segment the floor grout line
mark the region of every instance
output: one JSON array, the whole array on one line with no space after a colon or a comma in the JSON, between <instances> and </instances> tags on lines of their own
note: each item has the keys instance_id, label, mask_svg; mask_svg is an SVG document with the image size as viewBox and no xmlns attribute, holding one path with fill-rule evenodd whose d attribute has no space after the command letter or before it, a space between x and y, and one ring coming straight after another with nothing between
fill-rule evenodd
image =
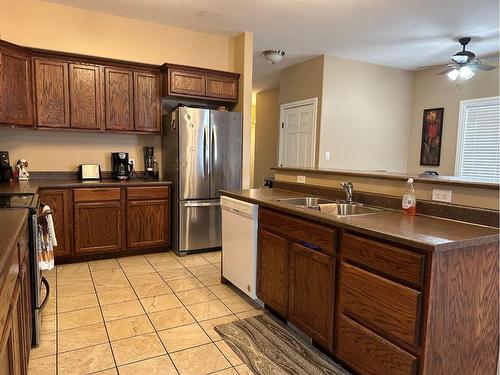
<instances>
[{"instance_id":1,"label":"floor grout line","mask_svg":"<svg viewBox=\"0 0 500 375\"><path fill-rule=\"evenodd\" d=\"M207 345L213 345L227 362L229 366L206 374L211 374L225 370L232 369L238 373L236 366L233 366L230 360L216 344L224 339L213 339L208 332L201 324L208 321L232 316L239 320L238 314L258 308L254 306L246 310L236 313L217 295L209 288L223 284L214 284L209 281L207 285L202 279L204 275L219 274L220 276L220 270L217 266L220 262L214 262L206 258L201 254L193 254L201 257L206 263L187 266L182 263L177 255L172 252L165 252L172 260L179 263L180 268L168 268L164 270L157 270L155 266L164 262L153 262L145 255L137 256L147 261L144 265L152 268L151 272L127 273L126 269L137 267L137 265L125 266L120 263L120 258L112 258L117 263L117 267L106 269L100 269L92 270L89 262L81 262L86 264L86 271L90 276L90 281L73 284L64 285L61 287L85 284L92 281L92 287L93 293L78 294L74 296L61 297L61 299L94 294L96 297L98 305L90 307L79 308L62 312L58 312L59 296L57 292L57 281L58 275L57 268L55 273L56 294L55 333L55 342L56 371L59 371L59 354L65 353L90 347L104 344L104 343L86 346L59 353L59 332L100 324L104 325L108 344L111 350L114 364L114 369L118 372L118 366L103 311L103 307L125 302L138 301L144 313L136 316L146 316L153 330L153 331L146 334L154 333L164 349L165 353L160 355L127 363L125 366L132 364L164 356L168 356L172 364L179 374L180 372L170 355L173 354ZM161 282L169 288L170 292L142 298L153 298L165 295L173 294L180 304L180 306L156 311L147 312L135 288L138 286L147 284L139 284L135 286L131 281L137 275L139 279L142 274L156 274L161 278ZM120 270L122 275L124 275L128 285L122 288L131 288L136 298L135 300L115 302L102 305L95 279L95 272L107 271ZM196 324L201 329L208 339L208 342L177 350L170 353L159 335L160 332L192 324ZM59 315L83 310L88 308L99 308L100 315L103 321L63 330L59 330ZM177 325L174 327L158 330L151 319L150 314L158 313L169 310L175 309L181 307L185 309L194 322ZM204 304L215 301L219 301L229 310L230 314L202 320L196 319L188 307L198 304ZM208 291L215 299L187 304L179 297L179 294L195 290L203 289ZM197 280L201 285L195 288L175 291L170 286L168 282L181 279L192 278ZM175 269L179 269L186 272L186 276L167 280L160 273ZM189 268L208 266L209 265L217 268L219 272L212 272L196 274ZM115 341L125 340L134 337L140 336L145 334L138 334ZM244 299L242 295L235 290L234 296ZM132 316L112 320L114 321L132 318ZM65 276L65 279L71 279L71 276ZM232 297L231 295L223 298Z\"/></svg>"}]
</instances>

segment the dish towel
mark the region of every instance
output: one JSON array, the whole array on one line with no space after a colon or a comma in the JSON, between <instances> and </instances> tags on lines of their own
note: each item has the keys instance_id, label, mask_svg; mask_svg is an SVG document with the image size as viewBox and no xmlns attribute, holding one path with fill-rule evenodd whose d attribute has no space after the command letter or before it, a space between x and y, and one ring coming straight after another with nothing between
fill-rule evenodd
<instances>
[{"instance_id":1,"label":"dish towel","mask_svg":"<svg viewBox=\"0 0 500 375\"><path fill-rule=\"evenodd\" d=\"M38 220L38 238L39 264L41 270L51 270L54 266L54 256L53 247L57 246L57 242L53 220L52 216L52 212L49 206L45 205L42 210L42 214Z\"/></svg>"},{"instance_id":2,"label":"dish towel","mask_svg":"<svg viewBox=\"0 0 500 375\"><path fill-rule=\"evenodd\" d=\"M331 215L338 215L338 208L336 203L328 203L326 204L319 204L320 211Z\"/></svg>"}]
</instances>

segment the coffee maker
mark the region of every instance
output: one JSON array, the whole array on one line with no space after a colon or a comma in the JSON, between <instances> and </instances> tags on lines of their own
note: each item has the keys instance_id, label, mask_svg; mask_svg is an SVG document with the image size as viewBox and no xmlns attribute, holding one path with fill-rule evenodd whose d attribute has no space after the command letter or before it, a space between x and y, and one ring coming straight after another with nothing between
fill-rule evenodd
<instances>
[{"instance_id":1,"label":"coffee maker","mask_svg":"<svg viewBox=\"0 0 500 375\"><path fill-rule=\"evenodd\" d=\"M0 182L9 182L12 178L13 177L12 168L10 164L9 157L9 153L6 151L0 151Z\"/></svg>"},{"instance_id":2,"label":"coffee maker","mask_svg":"<svg viewBox=\"0 0 500 375\"><path fill-rule=\"evenodd\" d=\"M154 171L154 147L150 146L146 146L143 148L144 156L144 177L147 179L155 178L156 177Z\"/></svg>"},{"instance_id":3,"label":"coffee maker","mask_svg":"<svg viewBox=\"0 0 500 375\"><path fill-rule=\"evenodd\" d=\"M132 166L129 163L129 158L128 153L124 152L112 152L112 178L122 180L128 179L132 170Z\"/></svg>"}]
</instances>

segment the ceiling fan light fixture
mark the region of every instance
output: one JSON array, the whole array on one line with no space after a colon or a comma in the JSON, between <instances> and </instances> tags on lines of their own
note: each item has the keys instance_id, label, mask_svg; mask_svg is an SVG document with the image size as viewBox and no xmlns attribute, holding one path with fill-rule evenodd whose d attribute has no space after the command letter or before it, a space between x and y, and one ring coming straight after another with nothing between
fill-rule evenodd
<instances>
[{"instance_id":1,"label":"ceiling fan light fixture","mask_svg":"<svg viewBox=\"0 0 500 375\"><path fill-rule=\"evenodd\" d=\"M447 73L448 78L452 80L456 80L459 74L459 71L456 69L455 69L451 70L451 71Z\"/></svg>"},{"instance_id":2,"label":"ceiling fan light fixture","mask_svg":"<svg viewBox=\"0 0 500 375\"><path fill-rule=\"evenodd\" d=\"M460 52L457 53L450 58L456 63L459 64L464 64L468 62L469 58L469 56Z\"/></svg>"},{"instance_id":3,"label":"ceiling fan light fixture","mask_svg":"<svg viewBox=\"0 0 500 375\"><path fill-rule=\"evenodd\" d=\"M471 78L475 75L475 73L472 69L467 66L462 66L459 71L460 75L460 77L466 80L467 80Z\"/></svg>"},{"instance_id":4,"label":"ceiling fan light fixture","mask_svg":"<svg viewBox=\"0 0 500 375\"><path fill-rule=\"evenodd\" d=\"M285 51L277 49L273 49L269 50L266 50L262 52L262 54L266 60L267 61L272 64L275 64L280 62L285 54Z\"/></svg>"}]
</instances>

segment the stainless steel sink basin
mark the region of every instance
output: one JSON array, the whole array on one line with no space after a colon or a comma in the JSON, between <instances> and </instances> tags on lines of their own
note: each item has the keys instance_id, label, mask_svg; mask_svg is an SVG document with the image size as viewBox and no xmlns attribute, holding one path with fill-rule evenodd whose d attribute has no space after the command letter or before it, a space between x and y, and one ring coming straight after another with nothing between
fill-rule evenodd
<instances>
[{"instance_id":1,"label":"stainless steel sink basin","mask_svg":"<svg viewBox=\"0 0 500 375\"><path fill-rule=\"evenodd\" d=\"M384 209L370 206L366 206L360 203L353 202L349 203L344 201L337 201L320 198L312 197L305 197L301 198L293 198L279 199L278 201L292 205L320 211L320 204L326 204L337 203L337 211L338 213L334 216L340 216L363 215L368 214L379 213L388 210Z\"/></svg>"},{"instance_id":2,"label":"stainless steel sink basin","mask_svg":"<svg viewBox=\"0 0 500 375\"><path fill-rule=\"evenodd\" d=\"M356 215L365 214L376 213L384 211L384 209L377 208L353 203L339 203L341 204L337 204L338 215L346 216L351 215Z\"/></svg>"},{"instance_id":3,"label":"stainless steel sink basin","mask_svg":"<svg viewBox=\"0 0 500 375\"><path fill-rule=\"evenodd\" d=\"M319 209L319 205L321 204L336 203L336 201L329 200L321 198L311 197L305 197L301 198L293 198L279 199L278 201L296 206L301 206L309 208L315 208Z\"/></svg>"}]
</instances>

